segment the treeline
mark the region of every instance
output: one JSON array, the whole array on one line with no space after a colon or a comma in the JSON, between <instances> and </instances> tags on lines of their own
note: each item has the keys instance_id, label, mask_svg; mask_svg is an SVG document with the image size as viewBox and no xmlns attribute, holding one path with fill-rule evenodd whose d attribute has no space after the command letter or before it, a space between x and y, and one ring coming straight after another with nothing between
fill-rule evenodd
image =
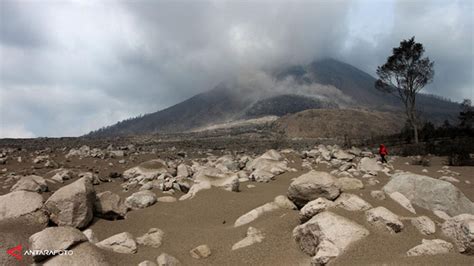
<instances>
[{"instance_id":1,"label":"treeline","mask_svg":"<svg viewBox=\"0 0 474 266\"><path fill-rule=\"evenodd\" d=\"M375 145L379 143L384 143L392 148L392 152L403 156L418 155L425 155L430 154L440 156L447 156L449 165L474 165L474 161L470 154L474 154L474 109L470 100L464 100L460 105L460 110L456 121L451 122L447 120L442 124L438 126L429 121L423 123L419 132L420 143L416 145L413 139L413 130L407 122L400 133L389 136L385 136L371 139L371 144Z\"/></svg>"}]
</instances>

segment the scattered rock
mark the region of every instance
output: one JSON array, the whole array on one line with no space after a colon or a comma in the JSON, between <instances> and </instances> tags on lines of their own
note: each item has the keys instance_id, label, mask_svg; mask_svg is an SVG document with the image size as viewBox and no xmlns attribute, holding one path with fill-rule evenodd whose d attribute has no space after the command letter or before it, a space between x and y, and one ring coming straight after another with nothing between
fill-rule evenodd
<instances>
[{"instance_id":1,"label":"scattered rock","mask_svg":"<svg viewBox=\"0 0 474 266\"><path fill-rule=\"evenodd\" d=\"M283 209L296 210L297 208L287 197L283 195L278 195L280 196L275 197L274 202L279 207Z\"/></svg>"},{"instance_id":2,"label":"scattered rock","mask_svg":"<svg viewBox=\"0 0 474 266\"><path fill-rule=\"evenodd\" d=\"M62 183L67 180L71 179L74 177L74 173L70 170L66 169L57 169L59 170L55 170L55 174L53 175L51 179L58 182Z\"/></svg>"},{"instance_id":3,"label":"scattered rock","mask_svg":"<svg viewBox=\"0 0 474 266\"><path fill-rule=\"evenodd\" d=\"M393 233L397 233L401 231L404 227L403 223L400 221L399 217L384 207L380 206L366 211L366 217L368 222L378 227L386 228L389 232Z\"/></svg>"},{"instance_id":4,"label":"scattered rock","mask_svg":"<svg viewBox=\"0 0 474 266\"><path fill-rule=\"evenodd\" d=\"M141 245L155 247L153 248L158 248L161 246L164 233L163 231L157 228L151 228L147 233L142 236L136 238L136 242Z\"/></svg>"},{"instance_id":5,"label":"scattered rock","mask_svg":"<svg viewBox=\"0 0 474 266\"><path fill-rule=\"evenodd\" d=\"M181 265L180 261L174 257L166 253L161 253L157 258L157 262L158 266L176 266Z\"/></svg>"},{"instance_id":6,"label":"scattered rock","mask_svg":"<svg viewBox=\"0 0 474 266\"><path fill-rule=\"evenodd\" d=\"M358 196L353 194L345 193L343 193L336 199L335 204L336 206L344 209L350 211L364 211L369 209L372 208L371 204L370 204Z\"/></svg>"},{"instance_id":7,"label":"scattered rock","mask_svg":"<svg viewBox=\"0 0 474 266\"><path fill-rule=\"evenodd\" d=\"M411 221L412 225L416 228L417 228L419 232L425 235L435 234L436 228L435 224L431 219L426 216L419 216L421 217L412 218Z\"/></svg>"},{"instance_id":8,"label":"scattered rock","mask_svg":"<svg viewBox=\"0 0 474 266\"><path fill-rule=\"evenodd\" d=\"M93 243L94 244L98 242L99 242L98 239L95 234L92 230L93 229L87 229L82 232L85 235L89 242Z\"/></svg>"},{"instance_id":9,"label":"scattered rock","mask_svg":"<svg viewBox=\"0 0 474 266\"><path fill-rule=\"evenodd\" d=\"M120 196L110 191L106 191L101 193L97 194L95 203L94 205L95 215L102 218L110 220L114 220L124 218L127 212L127 208L124 203Z\"/></svg>"},{"instance_id":10,"label":"scattered rock","mask_svg":"<svg viewBox=\"0 0 474 266\"><path fill-rule=\"evenodd\" d=\"M453 250L453 245L450 243L440 239L432 239L434 240L423 239L421 244L412 248L407 253L408 256L434 255L448 253L452 250Z\"/></svg>"},{"instance_id":11,"label":"scattered rock","mask_svg":"<svg viewBox=\"0 0 474 266\"><path fill-rule=\"evenodd\" d=\"M137 265L140 266L157 266L157 264L151 261L147 260L141 262Z\"/></svg>"},{"instance_id":12,"label":"scattered rock","mask_svg":"<svg viewBox=\"0 0 474 266\"><path fill-rule=\"evenodd\" d=\"M359 170L368 173L376 173L383 170L383 167L379 164L375 158L373 158L365 157L361 159L358 166Z\"/></svg>"},{"instance_id":13,"label":"scattered rock","mask_svg":"<svg viewBox=\"0 0 474 266\"><path fill-rule=\"evenodd\" d=\"M305 223L296 227L293 231L293 237L298 244L302 251L311 256L319 263L326 263L332 258L344 252L349 245L369 235L369 231L360 225L344 217L326 211L318 214Z\"/></svg>"},{"instance_id":14,"label":"scattered rock","mask_svg":"<svg viewBox=\"0 0 474 266\"><path fill-rule=\"evenodd\" d=\"M334 200L340 193L340 188L337 184L337 179L331 175L325 172L315 171L313 170L309 172L300 176L293 181L290 185L288 189L288 198L292 201L300 208L304 206L308 202L318 198L322 197L326 198L330 200Z\"/></svg>"},{"instance_id":15,"label":"scattered rock","mask_svg":"<svg viewBox=\"0 0 474 266\"><path fill-rule=\"evenodd\" d=\"M383 191L377 190L373 190L375 191L371 191L370 195L374 198L378 200L383 200L387 197L385 197L385 193Z\"/></svg>"},{"instance_id":16,"label":"scattered rock","mask_svg":"<svg viewBox=\"0 0 474 266\"><path fill-rule=\"evenodd\" d=\"M272 202L270 202L256 208L241 216L235 221L234 226L235 227L241 226L249 223L255 220L266 212L274 211L275 210L279 209L279 207L276 203Z\"/></svg>"},{"instance_id":17,"label":"scattered rock","mask_svg":"<svg viewBox=\"0 0 474 266\"><path fill-rule=\"evenodd\" d=\"M130 196L126 198L125 202L126 206L127 206L133 209L138 209L145 208L154 204L157 200L156 194L151 191L147 190L143 190L145 191L141 191L134 193Z\"/></svg>"},{"instance_id":18,"label":"scattered rock","mask_svg":"<svg viewBox=\"0 0 474 266\"><path fill-rule=\"evenodd\" d=\"M441 227L442 232L447 236L453 239L456 245L459 252L470 255L474 255L474 215L470 214L461 214L445 221Z\"/></svg>"},{"instance_id":19,"label":"scattered rock","mask_svg":"<svg viewBox=\"0 0 474 266\"><path fill-rule=\"evenodd\" d=\"M20 190L36 192L40 193L42 192L46 192L48 189L47 183L43 177L35 175L28 175L30 176L25 176L20 179L12 188L11 191L20 191Z\"/></svg>"},{"instance_id":20,"label":"scattered rock","mask_svg":"<svg viewBox=\"0 0 474 266\"><path fill-rule=\"evenodd\" d=\"M75 228L67 226L64 227L61 226L57 227L50 227L43 230L32 235L29 239L29 248L33 250L65 250L74 245L81 242L87 241L86 236L82 232ZM43 260L47 258L47 255L37 254L32 255L34 261L38 262Z\"/></svg>"},{"instance_id":21,"label":"scattered rock","mask_svg":"<svg viewBox=\"0 0 474 266\"><path fill-rule=\"evenodd\" d=\"M15 191L10 193L0 196L0 221L16 218L25 215L30 214L38 210L43 207L43 199L41 195L37 193L33 192L23 191Z\"/></svg>"},{"instance_id":22,"label":"scattered rock","mask_svg":"<svg viewBox=\"0 0 474 266\"><path fill-rule=\"evenodd\" d=\"M137 252L137 245L133 238L133 237L134 236L127 232L123 232L112 236L96 244L98 247L115 252L119 253L132 254Z\"/></svg>"},{"instance_id":23,"label":"scattered rock","mask_svg":"<svg viewBox=\"0 0 474 266\"><path fill-rule=\"evenodd\" d=\"M391 199L398 203L404 208L411 212L412 213L416 214L416 212L409 200L402 194L401 193L396 191L397 192L390 193L389 196Z\"/></svg>"},{"instance_id":24,"label":"scattered rock","mask_svg":"<svg viewBox=\"0 0 474 266\"><path fill-rule=\"evenodd\" d=\"M324 198L318 198L318 199L308 202L300 211L300 221L303 223L309 220L314 216L317 214L327 210L329 208L334 206L336 204L332 201L328 200Z\"/></svg>"},{"instance_id":25,"label":"scattered rock","mask_svg":"<svg viewBox=\"0 0 474 266\"><path fill-rule=\"evenodd\" d=\"M196 259L206 258L210 256L211 254L211 252L210 248L206 245L201 245L195 248L190 251L191 256Z\"/></svg>"},{"instance_id":26,"label":"scattered rock","mask_svg":"<svg viewBox=\"0 0 474 266\"><path fill-rule=\"evenodd\" d=\"M363 182L358 179L349 177L342 177L338 179L337 180L337 184L341 189L341 191L356 190L358 190L364 188Z\"/></svg>"},{"instance_id":27,"label":"scattered rock","mask_svg":"<svg viewBox=\"0 0 474 266\"><path fill-rule=\"evenodd\" d=\"M91 183L84 178L80 179L59 189L46 201L45 206L49 214L50 219L59 226L70 226L80 228L87 226L93 217L93 207L95 200L95 192Z\"/></svg>"},{"instance_id":28,"label":"scattered rock","mask_svg":"<svg viewBox=\"0 0 474 266\"><path fill-rule=\"evenodd\" d=\"M259 230L253 227L249 227L245 238L236 243L232 246L232 250L234 250L242 248L258 243L262 242L264 238L264 234Z\"/></svg>"}]
</instances>

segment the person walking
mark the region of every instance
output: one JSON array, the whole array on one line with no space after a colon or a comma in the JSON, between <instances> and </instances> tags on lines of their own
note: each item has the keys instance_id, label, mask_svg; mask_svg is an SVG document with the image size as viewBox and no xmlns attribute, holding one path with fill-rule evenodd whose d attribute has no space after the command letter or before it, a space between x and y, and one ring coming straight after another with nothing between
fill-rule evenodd
<instances>
[{"instance_id":1,"label":"person walking","mask_svg":"<svg viewBox=\"0 0 474 266\"><path fill-rule=\"evenodd\" d=\"M386 155L387 157L388 153L387 149L384 144L381 144L379 148L379 154L381 157L382 164L383 163L387 163L387 161L385 157Z\"/></svg>"}]
</instances>

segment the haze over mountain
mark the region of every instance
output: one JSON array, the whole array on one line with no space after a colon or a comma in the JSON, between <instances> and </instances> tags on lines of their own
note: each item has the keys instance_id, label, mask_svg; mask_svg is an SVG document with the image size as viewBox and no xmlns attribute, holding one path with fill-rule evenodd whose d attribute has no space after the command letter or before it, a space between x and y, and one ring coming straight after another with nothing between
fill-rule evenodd
<instances>
[{"instance_id":1,"label":"haze over mountain","mask_svg":"<svg viewBox=\"0 0 474 266\"><path fill-rule=\"evenodd\" d=\"M138 117L122 121L114 125L91 132L88 136L106 136L155 133L173 133L189 131L204 127L226 122L268 116L281 116L309 109L336 109L359 108L380 111L399 112L403 122L403 114L399 100L393 96L376 90L374 86L375 78L364 72L348 64L332 59L325 59L312 62L307 65L299 65L288 67L273 71L269 75L265 72L258 72L224 82L209 91L198 94L184 101L165 109ZM421 94L418 99L418 105L421 116L432 121L441 122L447 119L454 119L459 109L458 104L430 95Z\"/></svg>"}]
</instances>

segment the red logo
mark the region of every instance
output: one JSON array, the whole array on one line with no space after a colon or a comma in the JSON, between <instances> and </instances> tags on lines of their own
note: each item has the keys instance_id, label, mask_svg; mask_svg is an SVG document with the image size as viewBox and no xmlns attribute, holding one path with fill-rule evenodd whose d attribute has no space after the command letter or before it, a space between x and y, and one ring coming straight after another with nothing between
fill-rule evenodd
<instances>
[{"instance_id":1,"label":"red logo","mask_svg":"<svg viewBox=\"0 0 474 266\"><path fill-rule=\"evenodd\" d=\"M22 246L20 243L19 245L13 248L9 249L5 252L8 252L6 253L14 257L19 261L23 260L22 259L22 253L21 255L22 250Z\"/></svg>"}]
</instances>

